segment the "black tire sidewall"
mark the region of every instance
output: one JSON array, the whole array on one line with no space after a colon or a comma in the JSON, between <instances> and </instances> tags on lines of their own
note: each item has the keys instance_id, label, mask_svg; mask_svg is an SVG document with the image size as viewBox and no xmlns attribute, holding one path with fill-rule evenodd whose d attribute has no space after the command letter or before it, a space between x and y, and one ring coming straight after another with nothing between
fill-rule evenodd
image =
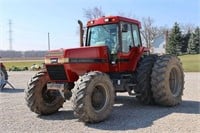
<instances>
[{"instance_id":1,"label":"black tire sidewall","mask_svg":"<svg viewBox=\"0 0 200 133\"><path fill-rule=\"evenodd\" d=\"M33 96L30 98L26 98L27 103L29 107L32 111L36 113L45 115L53 113L57 111L63 105L64 101L64 100L61 96L56 98L53 102L53 103L50 104L45 101L43 97L43 90L45 86L48 83L49 79L49 78L46 72L40 72L33 76L29 84L28 85L28 90L24 90L26 91L26 97Z\"/></svg>"},{"instance_id":2,"label":"black tire sidewall","mask_svg":"<svg viewBox=\"0 0 200 133\"><path fill-rule=\"evenodd\" d=\"M136 79L137 83L137 87L135 88L135 92L140 94L140 96L136 96L136 97L141 103L146 104L153 104L154 102L153 96L151 88L151 79L152 69L157 58L157 55L147 55L149 56L144 56L140 61L138 65L138 69L137 67L136 74L137 78Z\"/></svg>"},{"instance_id":3,"label":"black tire sidewall","mask_svg":"<svg viewBox=\"0 0 200 133\"><path fill-rule=\"evenodd\" d=\"M173 102L174 103L178 102L178 103L183 99L181 99L183 91L182 88L184 87L183 84L184 81L183 80L184 74L183 76L182 68L179 62L176 57L172 57L172 59L168 62L166 72L166 79L169 79L167 80L166 81L166 92L167 90L166 94L168 94L170 100L171 99ZM179 88L176 95L175 95L171 92L169 80L170 78L170 74L172 70L173 69L175 69L176 70L178 74L177 77L178 75L178 79L179 81L177 82L181 82L179 84Z\"/></svg>"},{"instance_id":4,"label":"black tire sidewall","mask_svg":"<svg viewBox=\"0 0 200 133\"><path fill-rule=\"evenodd\" d=\"M110 107L113 106L114 102L114 90L111 88L113 88L111 82L107 81L109 80L103 76L98 76L100 77L96 77L92 79L88 86L86 90L86 94L84 102L85 104L85 108L86 106L85 111L91 116L89 117L96 118L96 120L103 119L105 119L108 115L110 112ZM97 85L101 85L107 88L105 89L106 93L106 102L103 108L99 111L98 112L93 108L91 100L92 94L94 90L94 87Z\"/></svg>"},{"instance_id":5,"label":"black tire sidewall","mask_svg":"<svg viewBox=\"0 0 200 133\"><path fill-rule=\"evenodd\" d=\"M89 72L84 74L85 75L80 76L78 80L75 84L75 86L73 90L72 89L73 94L72 96L73 108L75 116L76 116L80 119L78 120L89 123L96 123L105 120L109 115L110 114L113 107L115 95L115 93L113 85L108 75L104 73L97 71L93 71ZM104 90L106 92L107 96L107 101L101 109L97 110L93 107L91 99L93 94L94 88L97 85L102 85L105 87ZM106 91L105 89L106 87Z\"/></svg>"},{"instance_id":6,"label":"black tire sidewall","mask_svg":"<svg viewBox=\"0 0 200 133\"><path fill-rule=\"evenodd\" d=\"M163 55L159 57L154 65L153 71L151 76L152 78L151 85L152 83L152 88L153 96L155 100L155 102L161 105L166 106L174 106L182 102L182 98L184 86L184 75L182 65L180 61L177 56L171 55ZM170 88L170 74L173 69L175 70L177 75L177 79L176 79L178 83L175 83L178 85L176 93L174 95Z\"/></svg>"}]
</instances>

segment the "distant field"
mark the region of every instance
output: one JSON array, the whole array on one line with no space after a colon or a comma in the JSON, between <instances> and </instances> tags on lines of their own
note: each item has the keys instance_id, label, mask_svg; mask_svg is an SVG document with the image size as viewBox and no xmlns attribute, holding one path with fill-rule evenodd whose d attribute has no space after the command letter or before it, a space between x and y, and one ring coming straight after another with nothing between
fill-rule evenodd
<instances>
[{"instance_id":1,"label":"distant field","mask_svg":"<svg viewBox=\"0 0 200 133\"><path fill-rule=\"evenodd\" d=\"M21 68L26 67L30 68L33 64L36 64L40 66L42 65L43 62L44 64L44 60L11 60L7 61L3 61L3 63L6 67L8 69L12 67L13 66L20 67Z\"/></svg>"},{"instance_id":2,"label":"distant field","mask_svg":"<svg viewBox=\"0 0 200 133\"><path fill-rule=\"evenodd\" d=\"M200 54L195 54L197 55L187 55L179 56L179 57L181 60L183 64L184 71L187 72L200 72Z\"/></svg>"},{"instance_id":3,"label":"distant field","mask_svg":"<svg viewBox=\"0 0 200 133\"><path fill-rule=\"evenodd\" d=\"M196 54L198 55L187 55L179 56L179 57L181 60L183 64L184 71L187 72L200 72L200 54ZM8 70L10 68L13 66L16 66L22 68L22 67L26 67L30 68L33 64L36 64L41 66L44 61L45 60L40 59L42 60L11 60L3 61L3 62Z\"/></svg>"}]
</instances>

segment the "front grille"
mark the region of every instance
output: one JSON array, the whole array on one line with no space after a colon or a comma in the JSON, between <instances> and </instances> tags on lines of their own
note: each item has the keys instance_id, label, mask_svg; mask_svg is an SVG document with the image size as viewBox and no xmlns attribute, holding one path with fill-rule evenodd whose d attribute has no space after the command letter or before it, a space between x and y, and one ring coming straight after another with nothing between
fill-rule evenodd
<instances>
[{"instance_id":1,"label":"front grille","mask_svg":"<svg viewBox=\"0 0 200 133\"><path fill-rule=\"evenodd\" d=\"M46 67L51 80L67 80L67 75L66 77L64 66L62 65L50 65L46 66Z\"/></svg>"}]
</instances>

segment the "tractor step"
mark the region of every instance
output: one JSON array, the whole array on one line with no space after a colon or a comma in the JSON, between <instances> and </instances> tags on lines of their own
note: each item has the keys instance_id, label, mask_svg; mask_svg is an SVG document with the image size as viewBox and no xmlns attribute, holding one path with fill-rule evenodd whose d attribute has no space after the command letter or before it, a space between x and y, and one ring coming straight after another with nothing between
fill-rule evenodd
<instances>
[{"instance_id":1,"label":"tractor step","mask_svg":"<svg viewBox=\"0 0 200 133\"><path fill-rule=\"evenodd\" d=\"M132 93L132 92L128 94L131 96L141 96L141 94L137 93Z\"/></svg>"},{"instance_id":2,"label":"tractor step","mask_svg":"<svg viewBox=\"0 0 200 133\"><path fill-rule=\"evenodd\" d=\"M131 87L136 87L137 84L129 84L126 86Z\"/></svg>"}]
</instances>

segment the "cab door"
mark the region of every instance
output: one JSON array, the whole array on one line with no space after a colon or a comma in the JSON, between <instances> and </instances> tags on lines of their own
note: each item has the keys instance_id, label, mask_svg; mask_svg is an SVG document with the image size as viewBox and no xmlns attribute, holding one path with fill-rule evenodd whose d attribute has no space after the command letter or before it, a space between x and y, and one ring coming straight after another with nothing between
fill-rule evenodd
<instances>
[{"instance_id":1,"label":"cab door","mask_svg":"<svg viewBox=\"0 0 200 133\"><path fill-rule=\"evenodd\" d=\"M117 62L118 66L118 71L121 72L127 72L134 71L136 67L137 63L141 56L143 52L144 48L144 47L141 46L141 41L139 32L139 28L136 24L132 24L124 22L121 22L120 26L121 32L121 46L119 52L117 56L118 56Z\"/></svg>"}]
</instances>

